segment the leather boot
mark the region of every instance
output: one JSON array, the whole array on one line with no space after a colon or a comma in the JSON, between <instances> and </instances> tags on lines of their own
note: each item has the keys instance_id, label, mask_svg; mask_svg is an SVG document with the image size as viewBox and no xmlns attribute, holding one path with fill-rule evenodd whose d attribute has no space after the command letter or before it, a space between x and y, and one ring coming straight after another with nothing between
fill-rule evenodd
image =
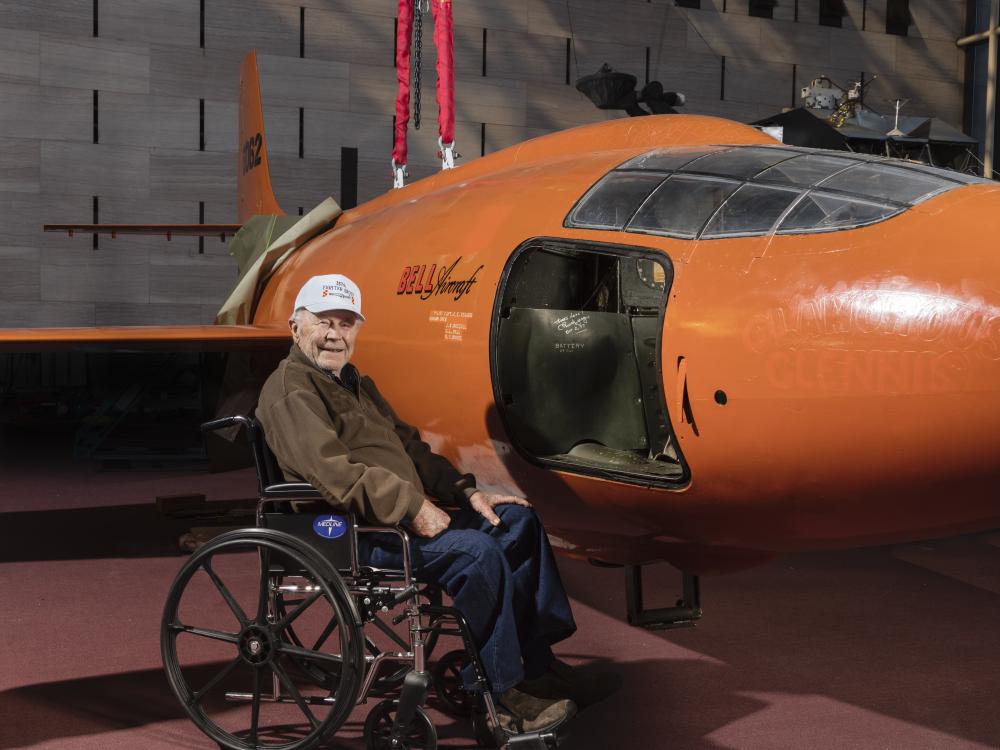
<instances>
[{"instance_id":1,"label":"leather boot","mask_svg":"<svg viewBox=\"0 0 1000 750\"><path fill-rule=\"evenodd\" d=\"M523 692L517 688L512 688L501 694L497 707L500 723L504 730L511 734L551 730L573 717L577 711L576 705L570 700L564 698L554 699L536 697Z\"/></svg>"}]
</instances>

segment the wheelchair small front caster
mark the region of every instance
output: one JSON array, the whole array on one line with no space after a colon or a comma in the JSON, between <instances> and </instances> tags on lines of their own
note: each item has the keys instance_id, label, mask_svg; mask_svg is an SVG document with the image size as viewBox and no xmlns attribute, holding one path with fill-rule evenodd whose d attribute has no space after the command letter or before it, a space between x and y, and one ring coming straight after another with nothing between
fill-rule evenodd
<instances>
[{"instance_id":1,"label":"wheelchair small front caster","mask_svg":"<svg viewBox=\"0 0 1000 750\"><path fill-rule=\"evenodd\" d=\"M460 648L447 653L438 660L432 671L433 682L436 695L443 709L448 713L456 717L465 718L472 716L478 697L465 690L461 671L467 659L467 653Z\"/></svg>"},{"instance_id":2,"label":"wheelchair small front caster","mask_svg":"<svg viewBox=\"0 0 1000 750\"><path fill-rule=\"evenodd\" d=\"M393 728L398 707L398 700L385 700L376 705L369 713L365 723L364 732L366 750L437 750L437 733L431 721L422 708L416 708L413 719L401 738L395 743L393 737Z\"/></svg>"},{"instance_id":3,"label":"wheelchair small front caster","mask_svg":"<svg viewBox=\"0 0 1000 750\"><path fill-rule=\"evenodd\" d=\"M502 729L493 730L490 725L486 713L482 708L477 706L472 715L473 735L480 748L500 748L505 744L506 736Z\"/></svg>"}]
</instances>

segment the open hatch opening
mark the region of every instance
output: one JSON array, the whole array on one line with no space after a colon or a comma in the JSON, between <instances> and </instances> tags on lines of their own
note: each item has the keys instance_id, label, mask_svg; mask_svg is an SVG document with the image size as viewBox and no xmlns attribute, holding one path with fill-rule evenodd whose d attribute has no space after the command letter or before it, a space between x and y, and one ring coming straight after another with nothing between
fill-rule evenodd
<instances>
[{"instance_id":1,"label":"open hatch opening","mask_svg":"<svg viewBox=\"0 0 1000 750\"><path fill-rule=\"evenodd\" d=\"M676 484L686 480L686 469L675 445L664 400L660 350L664 314L673 272L666 255L636 248L544 239L528 241L513 256L504 275L494 317L494 388L499 409L515 446L532 460L574 472L605 475L645 484Z\"/></svg>"}]
</instances>

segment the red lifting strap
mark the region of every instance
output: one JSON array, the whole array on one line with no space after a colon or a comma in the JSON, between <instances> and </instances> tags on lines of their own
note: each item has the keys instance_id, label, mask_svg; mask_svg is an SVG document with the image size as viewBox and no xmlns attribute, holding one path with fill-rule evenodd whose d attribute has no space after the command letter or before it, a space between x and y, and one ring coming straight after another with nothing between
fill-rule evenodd
<instances>
[{"instance_id":1,"label":"red lifting strap","mask_svg":"<svg viewBox=\"0 0 1000 750\"><path fill-rule=\"evenodd\" d=\"M396 115L393 153L392 158L395 165L400 166L407 164L407 132L410 114L410 61L413 20L413 0L398 0L398 17L396 55L396 64L398 87L396 101Z\"/></svg>"},{"instance_id":2,"label":"red lifting strap","mask_svg":"<svg viewBox=\"0 0 1000 750\"><path fill-rule=\"evenodd\" d=\"M436 94L439 111L438 115L439 133L442 143L446 146L454 143L454 69L452 0L432 0L432 10L434 21L434 42L437 52L437 81Z\"/></svg>"},{"instance_id":3,"label":"red lifting strap","mask_svg":"<svg viewBox=\"0 0 1000 750\"><path fill-rule=\"evenodd\" d=\"M439 133L443 151L447 150L446 169L453 164L452 152L448 150L454 143L455 118L454 103L454 61L452 0L431 0L431 8L434 20L434 41L437 52L437 77L436 94L439 111L438 116ZM410 117L410 99L411 77L410 61L415 12L421 12L414 6L415 0L398 0L398 15L396 55L397 82L396 115L392 160L395 168L401 168L407 164L407 134ZM402 186L402 173L401 169L396 177L396 187Z\"/></svg>"}]
</instances>

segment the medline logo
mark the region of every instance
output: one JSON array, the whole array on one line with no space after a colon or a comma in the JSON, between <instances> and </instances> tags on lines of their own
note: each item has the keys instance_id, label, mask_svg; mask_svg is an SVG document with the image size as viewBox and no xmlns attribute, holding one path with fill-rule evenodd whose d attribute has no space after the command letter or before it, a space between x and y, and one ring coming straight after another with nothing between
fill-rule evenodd
<instances>
[{"instance_id":1,"label":"medline logo","mask_svg":"<svg viewBox=\"0 0 1000 750\"><path fill-rule=\"evenodd\" d=\"M318 516L313 523L313 529L316 534L327 539L335 539L344 535L347 531L347 524L344 518L334 515L327 516Z\"/></svg>"}]
</instances>

